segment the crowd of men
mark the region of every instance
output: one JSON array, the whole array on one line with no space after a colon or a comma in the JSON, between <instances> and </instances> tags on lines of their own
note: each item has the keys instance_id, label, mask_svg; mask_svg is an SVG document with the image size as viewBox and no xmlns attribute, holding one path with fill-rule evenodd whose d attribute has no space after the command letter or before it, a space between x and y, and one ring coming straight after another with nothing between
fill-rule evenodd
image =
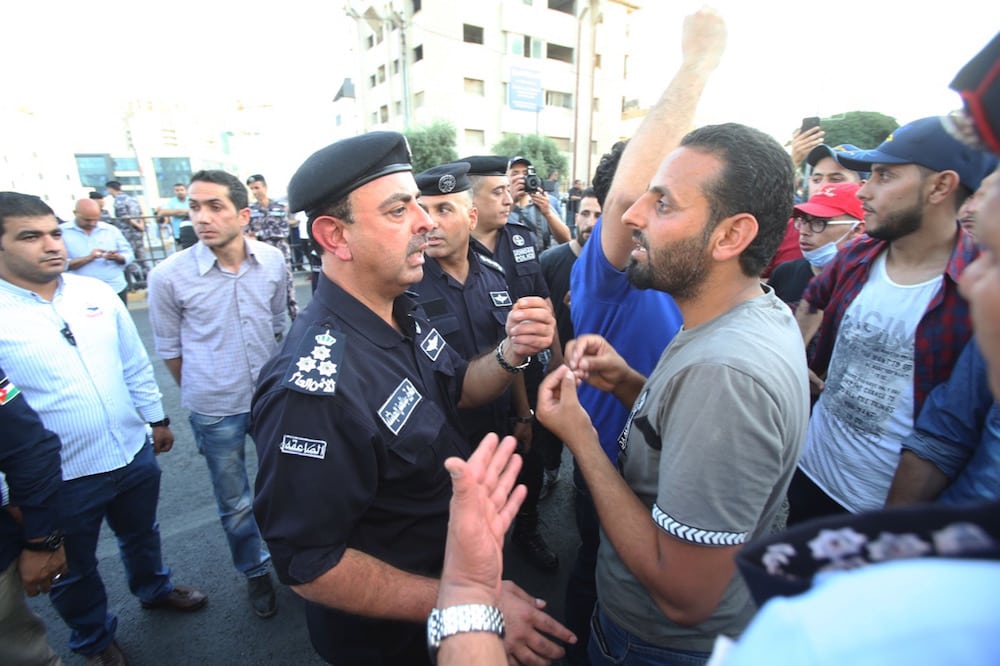
<instances>
[{"instance_id":1,"label":"crowd of men","mask_svg":"<svg viewBox=\"0 0 1000 666\"><path fill-rule=\"evenodd\" d=\"M791 621L768 605L762 588L799 585L804 617L824 616L823 596L809 591L812 573L933 552L945 559L934 601L949 609L962 605L955 595L996 578L1000 544L999 313L996 271L1000 217L996 130L982 110L983 86L996 84L997 40L955 80L972 113L910 121L873 149L826 145L821 127L795 133L791 152L759 130L732 122L690 130L699 98L726 47L726 27L718 14L704 9L684 21L682 64L634 135L605 154L589 188L575 180L562 212L553 173L543 182L526 156L474 155L414 173L407 139L395 132L371 132L323 147L307 158L288 183L288 205L271 199L264 176L200 170L158 212L179 250L152 267L146 257L144 220L137 202L111 180L115 216L109 224L96 197L78 200L72 221L60 224L51 208L33 194L0 192L0 470L5 474L0 597L0 663L59 663L24 595L46 594L71 631L69 648L93 664L125 664L95 554L103 520L115 531L130 590L144 608L197 612L208 598L194 587L177 584L163 558L156 515L160 473L157 456L171 451L174 439L149 358L127 308L127 266L144 265L154 350L178 385L199 453L205 458L233 565L246 579L247 602L260 619L278 612L273 575L306 601L305 619L315 652L332 664L431 664L436 654L460 664L465 644L503 663L700 664L730 648L733 663L766 663ZM559 562L539 518L539 504L557 478L564 446L572 456L575 519L581 542L573 563ZM543 573L571 567L562 623L514 581L500 579L506 527L512 546ZM995 660L995 622L972 626L964 619L997 603L980 595L947 620L955 651ZM317 267L312 299L300 310L291 275L305 263L296 239L309 238ZM840 634L839 663L893 662L859 636ZM828 643L812 625L787 643L786 663ZM902 578L862 586L885 609ZM246 471L248 435L260 459L256 481ZM978 567L947 566L969 552L987 561ZM797 174L807 164L810 176L803 198L796 197Z\"/></svg>"}]
</instances>

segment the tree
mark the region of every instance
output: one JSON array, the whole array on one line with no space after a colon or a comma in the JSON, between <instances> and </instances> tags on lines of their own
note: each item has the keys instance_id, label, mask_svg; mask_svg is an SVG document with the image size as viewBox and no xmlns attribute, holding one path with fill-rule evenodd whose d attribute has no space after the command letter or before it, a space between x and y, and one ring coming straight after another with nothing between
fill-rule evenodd
<instances>
[{"instance_id":1,"label":"tree","mask_svg":"<svg viewBox=\"0 0 1000 666\"><path fill-rule=\"evenodd\" d=\"M446 121L439 120L425 126L418 126L404 133L410 145L414 173L418 173L434 166L457 160L456 143L456 131L453 125Z\"/></svg>"},{"instance_id":2,"label":"tree","mask_svg":"<svg viewBox=\"0 0 1000 666\"><path fill-rule=\"evenodd\" d=\"M525 135L507 134L492 149L494 154L510 157L523 156L531 162L537 174L542 178L546 178L552 170L557 170L564 175L567 171L567 159L552 139L539 135Z\"/></svg>"},{"instance_id":3,"label":"tree","mask_svg":"<svg viewBox=\"0 0 1000 666\"><path fill-rule=\"evenodd\" d=\"M893 118L877 112L853 111L821 119L821 126L825 132L824 143L831 146L843 144L852 144L862 149L870 149L874 148L883 142L885 138L899 126L898 122Z\"/></svg>"}]
</instances>

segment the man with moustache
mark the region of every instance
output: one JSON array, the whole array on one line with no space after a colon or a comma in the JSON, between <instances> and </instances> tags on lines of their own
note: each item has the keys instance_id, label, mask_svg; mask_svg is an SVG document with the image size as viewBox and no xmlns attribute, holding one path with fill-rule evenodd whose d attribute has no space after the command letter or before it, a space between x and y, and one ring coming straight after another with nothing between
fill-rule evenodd
<instances>
[{"instance_id":1,"label":"man with moustache","mask_svg":"<svg viewBox=\"0 0 1000 666\"><path fill-rule=\"evenodd\" d=\"M662 162L646 192L622 216L636 240L627 274L635 286L670 292L683 315L683 327L667 347L649 379L634 369L599 335L583 335L567 346L567 366L548 375L540 390L537 415L569 447L593 497L602 531L597 568L597 598L589 647L591 664L705 664L717 635L739 635L756 610L743 579L736 572L733 556L750 538L770 533L782 520L784 495L791 478L808 418L808 389L804 352L791 312L758 277L780 243L793 202L794 174L790 158L776 141L755 129L734 123L696 129ZM578 378L613 394L631 409L616 466L609 459L575 391Z\"/></svg>"},{"instance_id":2,"label":"man with moustache","mask_svg":"<svg viewBox=\"0 0 1000 666\"><path fill-rule=\"evenodd\" d=\"M277 612L275 592L270 575L270 558L253 515L251 485L246 468L245 451L253 390L260 370L276 349L284 331L288 274L281 252L267 244L244 237L243 230L250 218L247 190L238 178L224 171L208 170L193 174L187 198L191 220L200 242L163 260L149 275L149 314L156 350L181 390L181 405L190 411L189 419L198 450L208 465L221 522L236 569L246 577L250 605L258 617L269 618Z\"/></svg>"},{"instance_id":3,"label":"man with moustache","mask_svg":"<svg viewBox=\"0 0 1000 666\"><path fill-rule=\"evenodd\" d=\"M930 390L948 378L971 333L967 304L958 293L958 277L979 252L971 238L956 222L959 205L979 186L985 155L959 143L946 132L938 116L916 120L896 130L876 150L845 153L838 160L847 168L871 171L871 177L858 192L864 208L867 235L843 251L807 288L796 313L806 344L819 332L809 360L813 389L822 391L812 413L802 459L790 492L791 522L834 513L867 511L883 506L900 454L900 441L909 434Z\"/></svg>"},{"instance_id":4,"label":"man with moustache","mask_svg":"<svg viewBox=\"0 0 1000 666\"><path fill-rule=\"evenodd\" d=\"M144 608L193 612L205 606L208 597L192 587L173 584L171 570L163 564L159 530L156 518L161 472L154 456L171 450L174 440L149 359L128 310L107 285L97 279L65 273L66 255L61 229L51 209L36 196L4 191L0 195L0 364L46 425L60 439L62 482L58 504L68 569L50 591L51 602L70 629L69 648L95 665L127 663L115 639L118 619L111 611L98 567L97 550L101 529L105 519L115 535L130 589Z\"/></svg>"},{"instance_id":5,"label":"man with moustache","mask_svg":"<svg viewBox=\"0 0 1000 666\"><path fill-rule=\"evenodd\" d=\"M74 221L62 223L63 237L69 259L68 270L77 274L97 278L108 284L118 295L122 302L127 304L128 285L123 268L134 260L131 245L117 227L101 220L101 209L97 202L89 198L77 201L74 210Z\"/></svg>"},{"instance_id":6,"label":"man with moustache","mask_svg":"<svg viewBox=\"0 0 1000 666\"><path fill-rule=\"evenodd\" d=\"M434 167L414 176L421 195L420 205L428 214L437 227L428 234L423 280L414 287L417 299L431 323L463 358L471 359L493 348L504 336L504 324L514 302L504 278L503 268L494 261L471 250L469 240L477 222L478 210L474 207L467 163L458 162ZM478 442L492 431L502 437L512 431L510 420L514 416L518 427L530 429L531 413L524 387L523 373L513 380L512 390L516 412L511 413L512 395L506 392L501 398L479 408L458 411L471 443Z\"/></svg>"},{"instance_id":7,"label":"man with moustache","mask_svg":"<svg viewBox=\"0 0 1000 666\"><path fill-rule=\"evenodd\" d=\"M260 460L254 509L280 579L307 600L307 619L313 646L324 659L344 665L429 664L424 623L434 606L444 551L451 483L442 462L451 455L467 458L473 449L462 431L456 409L484 405L500 396L531 356L550 346L555 326L550 307L542 298L520 298L507 316L504 339L488 353L466 362L404 293L423 278L427 236L436 226L420 206L406 138L396 132L374 132L336 142L307 158L288 184L291 212L306 211L309 236L321 253L323 271L312 300L297 318L281 350L262 370L253 402L251 431ZM545 605L511 583L503 583L500 605L506 626L505 644L512 659L538 663L563 656L555 640L572 640L572 635L540 609ZM478 630L498 630L491 616L471 610L461 621Z\"/></svg>"}]
</instances>

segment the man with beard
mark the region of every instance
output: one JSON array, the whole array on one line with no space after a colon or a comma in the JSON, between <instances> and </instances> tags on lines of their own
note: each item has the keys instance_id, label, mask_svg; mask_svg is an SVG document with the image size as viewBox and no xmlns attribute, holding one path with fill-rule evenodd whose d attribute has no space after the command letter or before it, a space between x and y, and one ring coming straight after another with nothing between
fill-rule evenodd
<instances>
[{"instance_id":1,"label":"man with beard","mask_svg":"<svg viewBox=\"0 0 1000 666\"><path fill-rule=\"evenodd\" d=\"M499 397L531 356L551 345L556 322L544 298L529 297L517 301L506 318L505 337L490 352L466 362L404 293L423 278L428 235L436 226L420 206L406 137L394 132L373 132L334 143L308 157L288 184L291 212L306 211L309 235L321 253L322 270L314 297L296 320L282 348L262 369L253 401L251 431L260 459L254 510L279 578L307 601L306 615L313 646L328 662L358 666L428 663L426 621L435 603L444 553L451 485L443 460L452 456L467 458L473 451L457 418L457 408L481 406ZM543 604L509 581L499 590L508 655L522 663L543 663L563 656L555 640L570 641L573 635L541 610ZM459 620L463 626L492 631L491 616L471 612Z\"/></svg>"},{"instance_id":2,"label":"man with beard","mask_svg":"<svg viewBox=\"0 0 1000 666\"><path fill-rule=\"evenodd\" d=\"M846 168L872 171L872 177L857 191L863 205L868 236L847 247L807 288L796 313L807 345L818 330L815 347L810 354L810 377L814 391L821 391L810 421L803 456L790 493L791 523L826 514L872 510L883 506L900 455L900 441L913 430L914 421L930 391L949 376L970 335L968 306L958 293L958 277L978 253L974 241L956 222L959 206L979 185L986 156L952 139L937 116L915 120L893 132L876 150L844 153L839 160Z\"/></svg>"},{"instance_id":3,"label":"man with beard","mask_svg":"<svg viewBox=\"0 0 1000 666\"><path fill-rule=\"evenodd\" d=\"M670 292L681 311L684 326L667 347L648 380L632 367L599 335L584 335L569 344L566 354L568 367L550 373L541 387L536 415L568 445L593 497L601 527L597 572L598 599L589 646L590 663L705 663L717 635L739 635L756 610L732 557L748 539L770 533L782 520L782 501L793 472L808 419L808 389L804 351L790 311L758 277L780 243L793 204L794 174L790 158L773 138L747 126L728 124L696 129L661 163L647 190L622 216L636 239L627 273L636 286ZM579 378L614 395L632 410L622 435L617 467L610 461L575 391Z\"/></svg>"}]
</instances>

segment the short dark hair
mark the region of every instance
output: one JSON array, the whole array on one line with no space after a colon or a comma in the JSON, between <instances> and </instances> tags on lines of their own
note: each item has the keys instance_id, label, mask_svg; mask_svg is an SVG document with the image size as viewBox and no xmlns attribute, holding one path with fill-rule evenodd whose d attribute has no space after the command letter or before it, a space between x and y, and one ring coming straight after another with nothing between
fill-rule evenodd
<instances>
[{"instance_id":1,"label":"short dark hair","mask_svg":"<svg viewBox=\"0 0 1000 666\"><path fill-rule=\"evenodd\" d=\"M105 196L104 194L98 191L92 191L88 193L88 198L94 200L103 200Z\"/></svg>"},{"instance_id":2,"label":"short dark hair","mask_svg":"<svg viewBox=\"0 0 1000 666\"><path fill-rule=\"evenodd\" d=\"M227 172L220 170L202 170L195 173L191 178L191 183L198 182L206 182L226 186L228 190L228 197L238 211L248 207L249 194L246 188L240 180L235 176Z\"/></svg>"},{"instance_id":3,"label":"short dark hair","mask_svg":"<svg viewBox=\"0 0 1000 666\"><path fill-rule=\"evenodd\" d=\"M680 146L716 155L725 165L717 177L704 184L703 191L713 214L705 233L709 232L723 219L741 213L749 213L757 219L758 234L740 255L739 260L743 273L748 276L758 276L772 259L785 235L787 223L794 205L795 171L789 155L775 139L756 129L735 123L708 126L692 131L682 139Z\"/></svg>"},{"instance_id":4,"label":"short dark hair","mask_svg":"<svg viewBox=\"0 0 1000 666\"><path fill-rule=\"evenodd\" d=\"M587 188L582 191L581 195L581 199L586 198L597 198L597 194L593 188ZM599 202L600 204L600 199Z\"/></svg>"},{"instance_id":5,"label":"short dark hair","mask_svg":"<svg viewBox=\"0 0 1000 666\"><path fill-rule=\"evenodd\" d=\"M604 154L595 170L594 176L592 180L592 188L595 196L603 209L605 205L605 200L609 192L622 154L627 144L627 140L616 142L609 153Z\"/></svg>"},{"instance_id":6,"label":"short dark hair","mask_svg":"<svg viewBox=\"0 0 1000 666\"><path fill-rule=\"evenodd\" d=\"M334 217L343 221L348 224L354 224L353 213L350 201L350 193L349 193L329 203L320 204L316 209L310 212L307 221L307 232L312 243L313 248L318 255L322 255L323 250L319 243L315 243L313 232L313 223L315 219L321 216L327 216Z\"/></svg>"},{"instance_id":7,"label":"short dark hair","mask_svg":"<svg viewBox=\"0 0 1000 666\"><path fill-rule=\"evenodd\" d=\"M54 216L54 211L38 196L3 190L0 194L0 235L4 234L4 223L8 217L35 217Z\"/></svg>"},{"instance_id":8,"label":"short dark hair","mask_svg":"<svg viewBox=\"0 0 1000 666\"><path fill-rule=\"evenodd\" d=\"M120 181L114 180L110 180L105 183L105 187L121 191L122 189L122 185Z\"/></svg>"},{"instance_id":9,"label":"short dark hair","mask_svg":"<svg viewBox=\"0 0 1000 666\"><path fill-rule=\"evenodd\" d=\"M250 186L249 185L255 182L262 182L266 187L266 181L264 177L260 174L253 174L246 180L246 185Z\"/></svg>"},{"instance_id":10,"label":"short dark hair","mask_svg":"<svg viewBox=\"0 0 1000 666\"><path fill-rule=\"evenodd\" d=\"M174 183L173 187L178 187L178 186L187 188L186 187L188 186L183 183L179 182L175 183Z\"/></svg>"}]
</instances>

